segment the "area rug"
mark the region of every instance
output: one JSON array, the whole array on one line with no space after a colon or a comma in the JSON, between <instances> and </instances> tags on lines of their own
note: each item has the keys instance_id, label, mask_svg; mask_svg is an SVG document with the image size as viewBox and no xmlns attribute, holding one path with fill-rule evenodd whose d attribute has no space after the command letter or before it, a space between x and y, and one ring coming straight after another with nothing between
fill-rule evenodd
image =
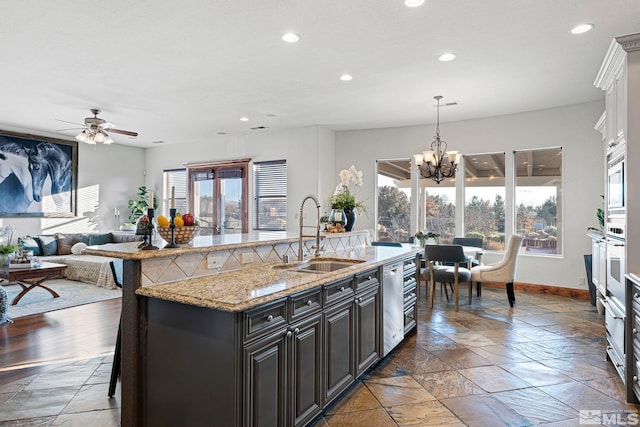
<instances>
[{"instance_id":1,"label":"area rug","mask_svg":"<svg viewBox=\"0 0 640 427\"><path fill-rule=\"evenodd\" d=\"M9 304L8 313L9 318L14 319L34 314L42 313L81 305L114 298L121 297L122 293L121 289L105 289L88 283L63 279L47 280L44 285L56 291L61 297L55 298L47 291L41 288L36 288L28 292L15 306ZM22 288L18 285L8 284L5 281L2 285L7 293L9 303L21 292Z\"/></svg>"}]
</instances>

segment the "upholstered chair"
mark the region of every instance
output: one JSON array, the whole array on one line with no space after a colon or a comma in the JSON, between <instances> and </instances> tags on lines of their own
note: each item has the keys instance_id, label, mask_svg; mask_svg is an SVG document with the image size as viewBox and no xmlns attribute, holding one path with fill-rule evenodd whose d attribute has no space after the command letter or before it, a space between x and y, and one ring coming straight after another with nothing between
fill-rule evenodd
<instances>
[{"instance_id":1,"label":"upholstered chair","mask_svg":"<svg viewBox=\"0 0 640 427\"><path fill-rule=\"evenodd\" d=\"M469 263L461 245L425 245L425 259L429 268L425 269L424 275L429 284L429 289L430 307L433 308L435 288L435 282L453 284L455 310L458 311L458 284L461 282L469 282L469 304L471 304L472 291L470 280L471 276ZM449 265L445 265L445 263L453 263L453 266Z\"/></svg>"},{"instance_id":2,"label":"upholstered chair","mask_svg":"<svg viewBox=\"0 0 640 427\"><path fill-rule=\"evenodd\" d=\"M513 284L515 277L517 259L524 236L514 234L509 238L503 259L496 264L475 266L471 270L471 282L478 282L478 288L484 282L490 282L505 283L507 295L510 306L515 305L515 298Z\"/></svg>"},{"instance_id":3,"label":"upholstered chair","mask_svg":"<svg viewBox=\"0 0 640 427\"><path fill-rule=\"evenodd\" d=\"M464 246L478 247L484 249L484 239L476 237L454 237L452 240L452 244L456 244ZM482 264L482 258L483 252L479 252L474 255L468 257L471 262L471 268ZM481 286L479 283L476 290L478 298L481 296Z\"/></svg>"}]
</instances>

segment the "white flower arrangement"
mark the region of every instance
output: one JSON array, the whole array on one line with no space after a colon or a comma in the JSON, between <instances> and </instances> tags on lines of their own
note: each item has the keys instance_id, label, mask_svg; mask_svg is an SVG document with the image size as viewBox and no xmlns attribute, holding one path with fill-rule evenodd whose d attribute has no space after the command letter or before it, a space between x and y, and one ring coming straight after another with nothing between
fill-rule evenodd
<instances>
[{"instance_id":1,"label":"white flower arrangement","mask_svg":"<svg viewBox=\"0 0 640 427\"><path fill-rule=\"evenodd\" d=\"M337 186L329 201L330 201L331 205L341 209L354 209L359 212L366 212L365 208L362 202L357 202L354 195L350 192L349 185L352 181L357 188L363 185L363 175L362 171L357 170L355 166L351 165L348 169L344 169L339 172L340 183Z\"/></svg>"}]
</instances>

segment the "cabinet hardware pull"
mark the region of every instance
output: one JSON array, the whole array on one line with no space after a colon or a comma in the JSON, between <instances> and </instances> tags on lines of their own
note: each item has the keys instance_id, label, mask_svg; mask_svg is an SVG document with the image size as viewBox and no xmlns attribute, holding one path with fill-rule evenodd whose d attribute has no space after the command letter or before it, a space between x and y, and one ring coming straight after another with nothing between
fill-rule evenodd
<instances>
[{"instance_id":1,"label":"cabinet hardware pull","mask_svg":"<svg viewBox=\"0 0 640 427\"><path fill-rule=\"evenodd\" d=\"M608 350L612 350L612 346L607 346L606 349Z\"/></svg>"},{"instance_id":2,"label":"cabinet hardware pull","mask_svg":"<svg viewBox=\"0 0 640 427\"><path fill-rule=\"evenodd\" d=\"M640 298L640 294L639 294L636 292L634 292L634 297L636 298Z\"/></svg>"},{"instance_id":3,"label":"cabinet hardware pull","mask_svg":"<svg viewBox=\"0 0 640 427\"><path fill-rule=\"evenodd\" d=\"M638 377L637 376L633 376L633 381L636 382L638 381Z\"/></svg>"},{"instance_id":4,"label":"cabinet hardware pull","mask_svg":"<svg viewBox=\"0 0 640 427\"><path fill-rule=\"evenodd\" d=\"M620 363L616 363L615 367L616 366L618 368L623 366L624 365Z\"/></svg>"},{"instance_id":5,"label":"cabinet hardware pull","mask_svg":"<svg viewBox=\"0 0 640 427\"><path fill-rule=\"evenodd\" d=\"M635 328L633 328L632 331L633 334L636 334L637 333L637 329Z\"/></svg>"},{"instance_id":6,"label":"cabinet hardware pull","mask_svg":"<svg viewBox=\"0 0 640 427\"><path fill-rule=\"evenodd\" d=\"M292 331L288 330L290 331L287 331L286 335L287 337L291 337L292 335Z\"/></svg>"},{"instance_id":7,"label":"cabinet hardware pull","mask_svg":"<svg viewBox=\"0 0 640 427\"><path fill-rule=\"evenodd\" d=\"M266 319L267 322L271 322L273 319L273 315L268 315Z\"/></svg>"},{"instance_id":8,"label":"cabinet hardware pull","mask_svg":"<svg viewBox=\"0 0 640 427\"><path fill-rule=\"evenodd\" d=\"M293 334L298 334L300 330L298 329L300 328L295 328L293 332L295 333Z\"/></svg>"},{"instance_id":9,"label":"cabinet hardware pull","mask_svg":"<svg viewBox=\"0 0 640 427\"><path fill-rule=\"evenodd\" d=\"M372 280L372 276L368 276L367 280Z\"/></svg>"},{"instance_id":10,"label":"cabinet hardware pull","mask_svg":"<svg viewBox=\"0 0 640 427\"><path fill-rule=\"evenodd\" d=\"M411 313L410 318L413 319L415 318L413 313L412 315Z\"/></svg>"},{"instance_id":11,"label":"cabinet hardware pull","mask_svg":"<svg viewBox=\"0 0 640 427\"><path fill-rule=\"evenodd\" d=\"M340 288L340 292L343 292L345 289L345 287L343 286L341 287Z\"/></svg>"},{"instance_id":12,"label":"cabinet hardware pull","mask_svg":"<svg viewBox=\"0 0 640 427\"><path fill-rule=\"evenodd\" d=\"M623 319L623 317L619 316L613 316L613 318L619 320Z\"/></svg>"},{"instance_id":13,"label":"cabinet hardware pull","mask_svg":"<svg viewBox=\"0 0 640 427\"><path fill-rule=\"evenodd\" d=\"M306 303L307 306L311 306L312 305L312 301L310 300L309 299Z\"/></svg>"},{"instance_id":14,"label":"cabinet hardware pull","mask_svg":"<svg viewBox=\"0 0 640 427\"><path fill-rule=\"evenodd\" d=\"M357 303L361 303L362 301L362 297L359 297L355 299L356 304Z\"/></svg>"}]
</instances>

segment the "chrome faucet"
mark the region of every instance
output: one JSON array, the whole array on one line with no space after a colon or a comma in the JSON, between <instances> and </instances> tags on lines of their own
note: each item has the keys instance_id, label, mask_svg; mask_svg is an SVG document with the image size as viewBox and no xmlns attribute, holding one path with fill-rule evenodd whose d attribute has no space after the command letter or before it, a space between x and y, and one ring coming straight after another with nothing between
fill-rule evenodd
<instances>
[{"instance_id":1,"label":"chrome faucet","mask_svg":"<svg viewBox=\"0 0 640 427\"><path fill-rule=\"evenodd\" d=\"M307 195L303 200L301 204L300 211L300 222L299 235L298 260L301 261L304 259L303 241L303 237L316 237L315 256L319 258L320 254L320 205L317 199L312 195ZM317 210L317 214L316 235L303 235L303 228L305 227L303 223L303 214L304 204L308 199L312 199L315 202ZM312 226L306 226L310 228Z\"/></svg>"}]
</instances>

